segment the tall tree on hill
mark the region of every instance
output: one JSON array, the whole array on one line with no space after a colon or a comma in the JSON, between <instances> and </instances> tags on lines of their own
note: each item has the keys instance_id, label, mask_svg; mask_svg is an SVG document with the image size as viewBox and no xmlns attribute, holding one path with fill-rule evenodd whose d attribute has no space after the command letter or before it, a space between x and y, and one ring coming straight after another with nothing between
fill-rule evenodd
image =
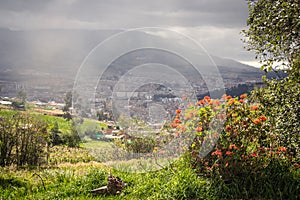
<instances>
[{"instance_id":1,"label":"tall tree on hill","mask_svg":"<svg viewBox=\"0 0 300 200\"><path fill-rule=\"evenodd\" d=\"M244 31L244 34L247 38L248 50L254 50L258 59L263 63L261 69L268 71L276 70L275 63L280 63L279 67L285 67L288 77L278 80L266 80L266 87L254 91L253 96L254 100L259 101L274 128L272 132L278 138L278 142L282 145L288 148L288 151L293 152L295 156L299 159L300 147L299 141L300 133L300 80L300 13L300 0L258 0L249 4L249 15L247 23L249 29Z\"/></svg>"},{"instance_id":2,"label":"tall tree on hill","mask_svg":"<svg viewBox=\"0 0 300 200\"><path fill-rule=\"evenodd\" d=\"M279 0L275 1L271 0L258 0L256 1L249 1L249 16L247 22L249 29L242 32L247 38L248 50L254 50L258 59L263 63L262 69L267 71L274 70L274 64L279 62L281 64L287 66L288 72L295 70L296 66L294 63L299 58L300 52L300 17L299 19L300 14L299 10L300 6L300 0Z\"/></svg>"}]
</instances>

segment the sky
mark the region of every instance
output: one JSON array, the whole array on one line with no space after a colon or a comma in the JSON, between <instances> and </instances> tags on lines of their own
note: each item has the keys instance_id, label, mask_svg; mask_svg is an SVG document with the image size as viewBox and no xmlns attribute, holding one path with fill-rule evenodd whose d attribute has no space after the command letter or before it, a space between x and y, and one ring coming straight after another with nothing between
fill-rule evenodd
<instances>
[{"instance_id":1,"label":"sky","mask_svg":"<svg viewBox=\"0 0 300 200\"><path fill-rule=\"evenodd\" d=\"M26 30L30 31L39 30L65 29L74 30L96 30L111 29L124 30L145 27L159 27L171 29L187 35L200 43L210 54L222 57L229 58L253 65L257 65L253 53L247 51L243 48L244 44L241 40L241 30L246 29L246 22L248 11L246 0L22 0L0 0L0 28L15 30Z\"/></svg>"}]
</instances>

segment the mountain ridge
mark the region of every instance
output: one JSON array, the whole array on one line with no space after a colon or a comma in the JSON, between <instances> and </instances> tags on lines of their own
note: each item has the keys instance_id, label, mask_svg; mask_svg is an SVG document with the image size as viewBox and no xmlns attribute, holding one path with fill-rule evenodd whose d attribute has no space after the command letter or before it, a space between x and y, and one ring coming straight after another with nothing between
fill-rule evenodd
<instances>
[{"instance_id":1,"label":"mountain ridge","mask_svg":"<svg viewBox=\"0 0 300 200\"><path fill-rule=\"evenodd\" d=\"M37 98L42 99L46 96L48 100L55 99L53 100L62 101L62 97L65 92L72 89L77 72L84 59L95 46L112 35L121 31L119 30L59 30L19 31L14 31L0 28L0 79L2 87L1 96L14 96L19 88L23 88L27 91L29 99ZM265 74L257 68L243 64L231 59L225 58L220 58L216 56L210 56L218 67L227 88L246 82L261 82L261 76ZM183 62L180 57L172 55L167 53L162 56L160 51L148 51L131 52L118 58L107 68L115 69L110 72L115 75L126 66L131 64L143 64L141 57L160 63L164 63L176 66L184 67ZM191 79L198 79L186 64L186 68ZM10 86L6 88L4 82L14 82L19 86ZM155 37L156 40L158 36L155 36L144 33L147 38ZM44 88L52 88L47 91L39 88ZM275 77L275 74L269 74L270 77ZM93 63L97 69L98 63ZM206 66L205 71L211 66ZM138 35L142 39L143 35ZM194 56L200 56L196 54Z\"/></svg>"}]
</instances>

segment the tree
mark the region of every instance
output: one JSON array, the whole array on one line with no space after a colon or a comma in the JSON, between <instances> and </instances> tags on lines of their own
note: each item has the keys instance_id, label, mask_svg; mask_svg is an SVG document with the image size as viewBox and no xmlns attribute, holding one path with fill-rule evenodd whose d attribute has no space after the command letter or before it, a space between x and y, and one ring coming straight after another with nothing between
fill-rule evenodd
<instances>
[{"instance_id":1,"label":"tree","mask_svg":"<svg viewBox=\"0 0 300 200\"><path fill-rule=\"evenodd\" d=\"M12 103L12 107L16 109L23 109L21 110L25 109L25 105L27 96L26 91L24 89L20 89L17 93L17 99L13 100Z\"/></svg>"},{"instance_id":2,"label":"tree","mask_svg":"<svg viewBox=\"0 0 300 200\"><path fill-rule=\"evenodd\" d=\"M81 139L78 133L76 125L74 122L72 122L70 132L64 135L64 140L68 146L69 147L79 147L81 140Z\"/></svg>"},{"instance_id":3,"label":"tree","mask_svg":"<svg viewBox=\"0 0 300 200\"><path fill-rule=\"evenodd\" d=\"M275 63L278 62L287 67L287 77L280 80L265 80L267 86L253 91L253 100L257 101L261 104L273 127L272 131L281 145L287 147L289 152L293 153L295 162L299 159L300 147L299 141L300 125L299 119L300 115L300 36L299 32L300 28L300 11L300 0L279 0L275 1L269 0L259 0L249 4L249 15L247 23L250 29L243 31L247 38L248 50L254 50L259 60L264 64L261 68L266 71L277 70L273 68Z\"/></svg>"},{"instance_id":4,"label":"tree","mask_svg":"<svg viewBox=\"0 0 300 200\"><path fill-rule=\"evenodd\" d=\"M65 111L64 116L64 118L67 120L71 120L72 118L72 116L70 112L70 108L72 107L72 101L73 95L72 91L68 91L65 96L64 98L65 106L63 108L64 113Z\"/></svg>"},{"instance_id":5,"label":"tree","mask_svg":"<svg viewBox=\"0 0 300 200\"><path fill-rule=\"evenodd\" d=\"M53 126L50 130L50 139L53 146L63 144L64 141L62 139L60 135L61 133L61 131L59 131L59 127L57 122L55 120L55 122Z\"/></svg>"},{"instance_id":6,"label":"tree","mask_svg":"<svg viewBox=\"0 0 300 200\"><path fill-rule=\"evenodd\" d=\"M27 96L26 91L24 89L20 89L17 93L17 98L20 99L22 104L25 105Z\"/></svg>"},{"instance_id":7,"label":"tree","mask_svg":"<svg viewBox=\"0 0 300 200\"><path fill-rule=\"evenodd\" d=\"M257 1L249 3L249 16L247 22L249 29L242 32L247 38L248 50L253 50L256 52L256 56L263 64L262 69L267 71L274 70L274 65L276 62L283 63L287 66L288 72L300 70L294 64L295 60L299 59L300 51L300 21L299 16L300 0L279 0L275 1L271 0L257 0Z\"/></svg>"},{"instance_id":8,"label":"tree","mask_svg":"<svg viewBox=\"0 0 300 200\"><path fill-rule=\"evenodd\" d=\"M49 135L47 131L48 126L47 122L44 121L35 116L21 113L17 113L15 114L2 116L0 122L0 140L2 144L0 151L0 166L8 166L13 164L18 166L22 166L26 165L35 166L41 164L45 160L46 154L46 147L49 139Z\"/></svg>"}]
</instances>

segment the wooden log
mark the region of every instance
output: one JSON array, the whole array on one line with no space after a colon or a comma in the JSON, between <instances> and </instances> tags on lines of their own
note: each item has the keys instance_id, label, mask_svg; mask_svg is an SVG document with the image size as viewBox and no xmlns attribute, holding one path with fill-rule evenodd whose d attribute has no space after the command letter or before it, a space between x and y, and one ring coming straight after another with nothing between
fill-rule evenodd
<instances>
[{"instance_id":1,"label":"wooden log","mask_svg":"<svg viewBox=\"0 0 300 200\"><path fill-rule=\"evenodd\" d=\"M107 186L102 186L102 187L91 190L91 194L92 193L95 195L104 194L108 194L108 190Z\"/></svg>"},{"instance_id":2,"label":"wooden log","mask_svg":"<svg viewBox=\"0 0 300 200\"><path fill-rule=\"evenodd\" d=\"M93 193L95 195L101 195L99 194L110 195L115 195L121 193L122 189L126 186L126 183L123 183L121 179L118 177L114 177L111 173L108 177L108 184L107 186L103 186L99 188L94 189L89 192Z\"/></svg>"}]
</instances>

